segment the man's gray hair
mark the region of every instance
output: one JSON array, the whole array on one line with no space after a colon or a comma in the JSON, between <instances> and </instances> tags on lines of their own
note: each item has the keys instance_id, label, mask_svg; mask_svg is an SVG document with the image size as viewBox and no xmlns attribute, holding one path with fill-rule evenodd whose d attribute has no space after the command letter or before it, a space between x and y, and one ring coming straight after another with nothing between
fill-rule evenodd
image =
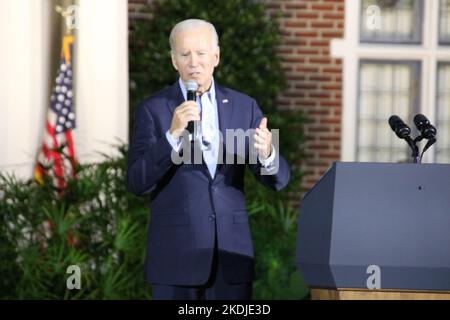
<instances>
[{"instance_id":1,"label":"man's gray hair","mask_svg":"<svg viewBox=\"0 0 450 320\"><path fill-rule=\"evenodd\" d=\"M188 19L178 23L172 28L169 39L171 51L173 54L175 51L175 42L176 34L179 32L206 27L209 29L213 37L213 46L218 47L219 43L218 35L214 26L214 25L207 21L199 19Z\"/></svg>"}]
</instances>

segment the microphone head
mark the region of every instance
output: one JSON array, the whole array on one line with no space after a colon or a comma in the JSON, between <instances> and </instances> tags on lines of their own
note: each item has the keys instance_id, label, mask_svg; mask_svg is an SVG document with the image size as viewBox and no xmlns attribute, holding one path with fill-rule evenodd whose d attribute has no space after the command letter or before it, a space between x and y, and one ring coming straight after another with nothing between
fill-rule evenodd
<instances>
[{"instance_id":1,"label":"microphone head","mask_svg":"<svg viewBox=\"0 0 450 320\"><path fill-rule=\"evenodd\" d=\"M192 91L196 92L198 88L198 84L193 80L190 79L185 82L185 86L187 91Z\"/></svg>"},{"instance_id":2,"label":"microphone head","mask_svg":"<svg viewBox=\"0 0 450 320\"><path fill-rule=\"evenodd\" d=\"M392 115L389 119L388 121L390 126L393 131L397 130L396 129L397 124L399 123L403 123L403 121L396 115Z\"/></svg>"},{"instance_id":3,"label":"microphone head","mask_svg":"<svg viewBox=\"0 0 450 320\"><path fill-rule=\"evenodd\" d=\"M436 129L430 122L423 114L417 114L414 118L414 122L416 127L421 133L424 138L429 139L435 138L437 131Z\"/></svg>"},{"instance_id":4,"label":"microphone head","mask_svg":"<svg viewBox=\"0 0 450 320\"><path fill-rule=\"evenodd\" d=\"M422 131L424 127L428 124L430 124L429 120L422 114L417 114L414 118L414 123L419 131Z\"/></svg>"},{"instance_id":5,"label":"microphone head","mask_svg":"<svg viewBox=\"0 0 450 320\"><path fill-rule=\"evenodd\" d=\"M402 121L400 117L394 115L389 118L389 124L391 128L396 134L399 138L404 139L409 137L411 133L411 129Z\"/></svg>"}]
</instances>

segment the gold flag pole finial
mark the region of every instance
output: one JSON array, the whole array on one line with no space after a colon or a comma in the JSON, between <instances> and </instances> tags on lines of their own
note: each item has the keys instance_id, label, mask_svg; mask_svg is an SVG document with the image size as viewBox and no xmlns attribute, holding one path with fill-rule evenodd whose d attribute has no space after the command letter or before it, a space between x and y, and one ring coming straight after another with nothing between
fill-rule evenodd
<instances>
[{"instance_id":1,"label":"gold flag pole finial","mask_svg":"<svg viewBox=\"0 0 450 320\"><path fill-rule=\"evenodd\" d=\"M55 11L59 13L65 20L66 28L66 32L67 34L71 34L73 29L77 29L77 17L78 19L77 12L78 6L74 5L69 6L64 10L61 6L57 5L55 7Z\"/></svg>"}]
</instances>

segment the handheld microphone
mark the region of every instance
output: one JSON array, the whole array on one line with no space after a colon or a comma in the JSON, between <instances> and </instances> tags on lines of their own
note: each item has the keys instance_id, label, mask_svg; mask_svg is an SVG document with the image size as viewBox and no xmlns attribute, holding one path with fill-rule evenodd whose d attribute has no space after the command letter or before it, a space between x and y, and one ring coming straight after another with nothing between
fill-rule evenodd
<instances>
[{"instance_id":1,"label":"handheld microphone","mask_svg":"<svg viewBox=\"0 0 450 320\"><path fill-rule=\"evenodd\" d=\"M185 86L187 90L187 100L190 101L196 101L197 96L196 93L198 88L198 84L193 80L188 80L187 82L186 80ZM187 129L190 134L194 134L194 121L189 121L188 124Z\"/></svg>"},{"instance_id":2,"label":"handheld microphone","mask_svg":"<svg viewBox=\"0 0 450 320\"><path fill-rule=\"evenodd\" d=\"M417 114L414 118L414 122L416 127L420 132L423 137L428 140L433 139L436 137L437 130L423 114Z\"/></svg>"},{"instance_id":3,"label":"handheld microphone","mask_svg":"<svg viewBox=\"0 0 450 320\"><path fill-rule=\"evenodd\" d=\"M410 139L411 130L401 119L401 118L396 115L394 115L389 118L389 124L391 128L400 139Z\"/></svg>"}]
</instances>

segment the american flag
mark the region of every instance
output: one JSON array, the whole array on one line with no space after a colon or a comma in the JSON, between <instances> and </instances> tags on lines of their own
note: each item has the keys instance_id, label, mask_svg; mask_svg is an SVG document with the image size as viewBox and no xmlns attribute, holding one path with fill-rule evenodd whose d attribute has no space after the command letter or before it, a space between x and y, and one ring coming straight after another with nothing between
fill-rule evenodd
<instances>
[{"instance_id":1,"label":"american flag","mask_svg":"<svg viewBox=\"0 0 450 320\"><path fill-rule=\"evenodd\" d=\"M50 100L51 102L47 114L45 130L42 144L38 156L34 174L36 179L40 184L44 184L44 176L48 176L52 179L54 187L60 191L64 190L67 184L67 179L75 178L76 174L76 163L75 152L72 133L75 126L75 115L73 105L73 99L72 82L73 76L71 59L74 40L74 35L65 35L62 42L61 57L58 72L52 92Z\"/></svg>"}]
</instances>

